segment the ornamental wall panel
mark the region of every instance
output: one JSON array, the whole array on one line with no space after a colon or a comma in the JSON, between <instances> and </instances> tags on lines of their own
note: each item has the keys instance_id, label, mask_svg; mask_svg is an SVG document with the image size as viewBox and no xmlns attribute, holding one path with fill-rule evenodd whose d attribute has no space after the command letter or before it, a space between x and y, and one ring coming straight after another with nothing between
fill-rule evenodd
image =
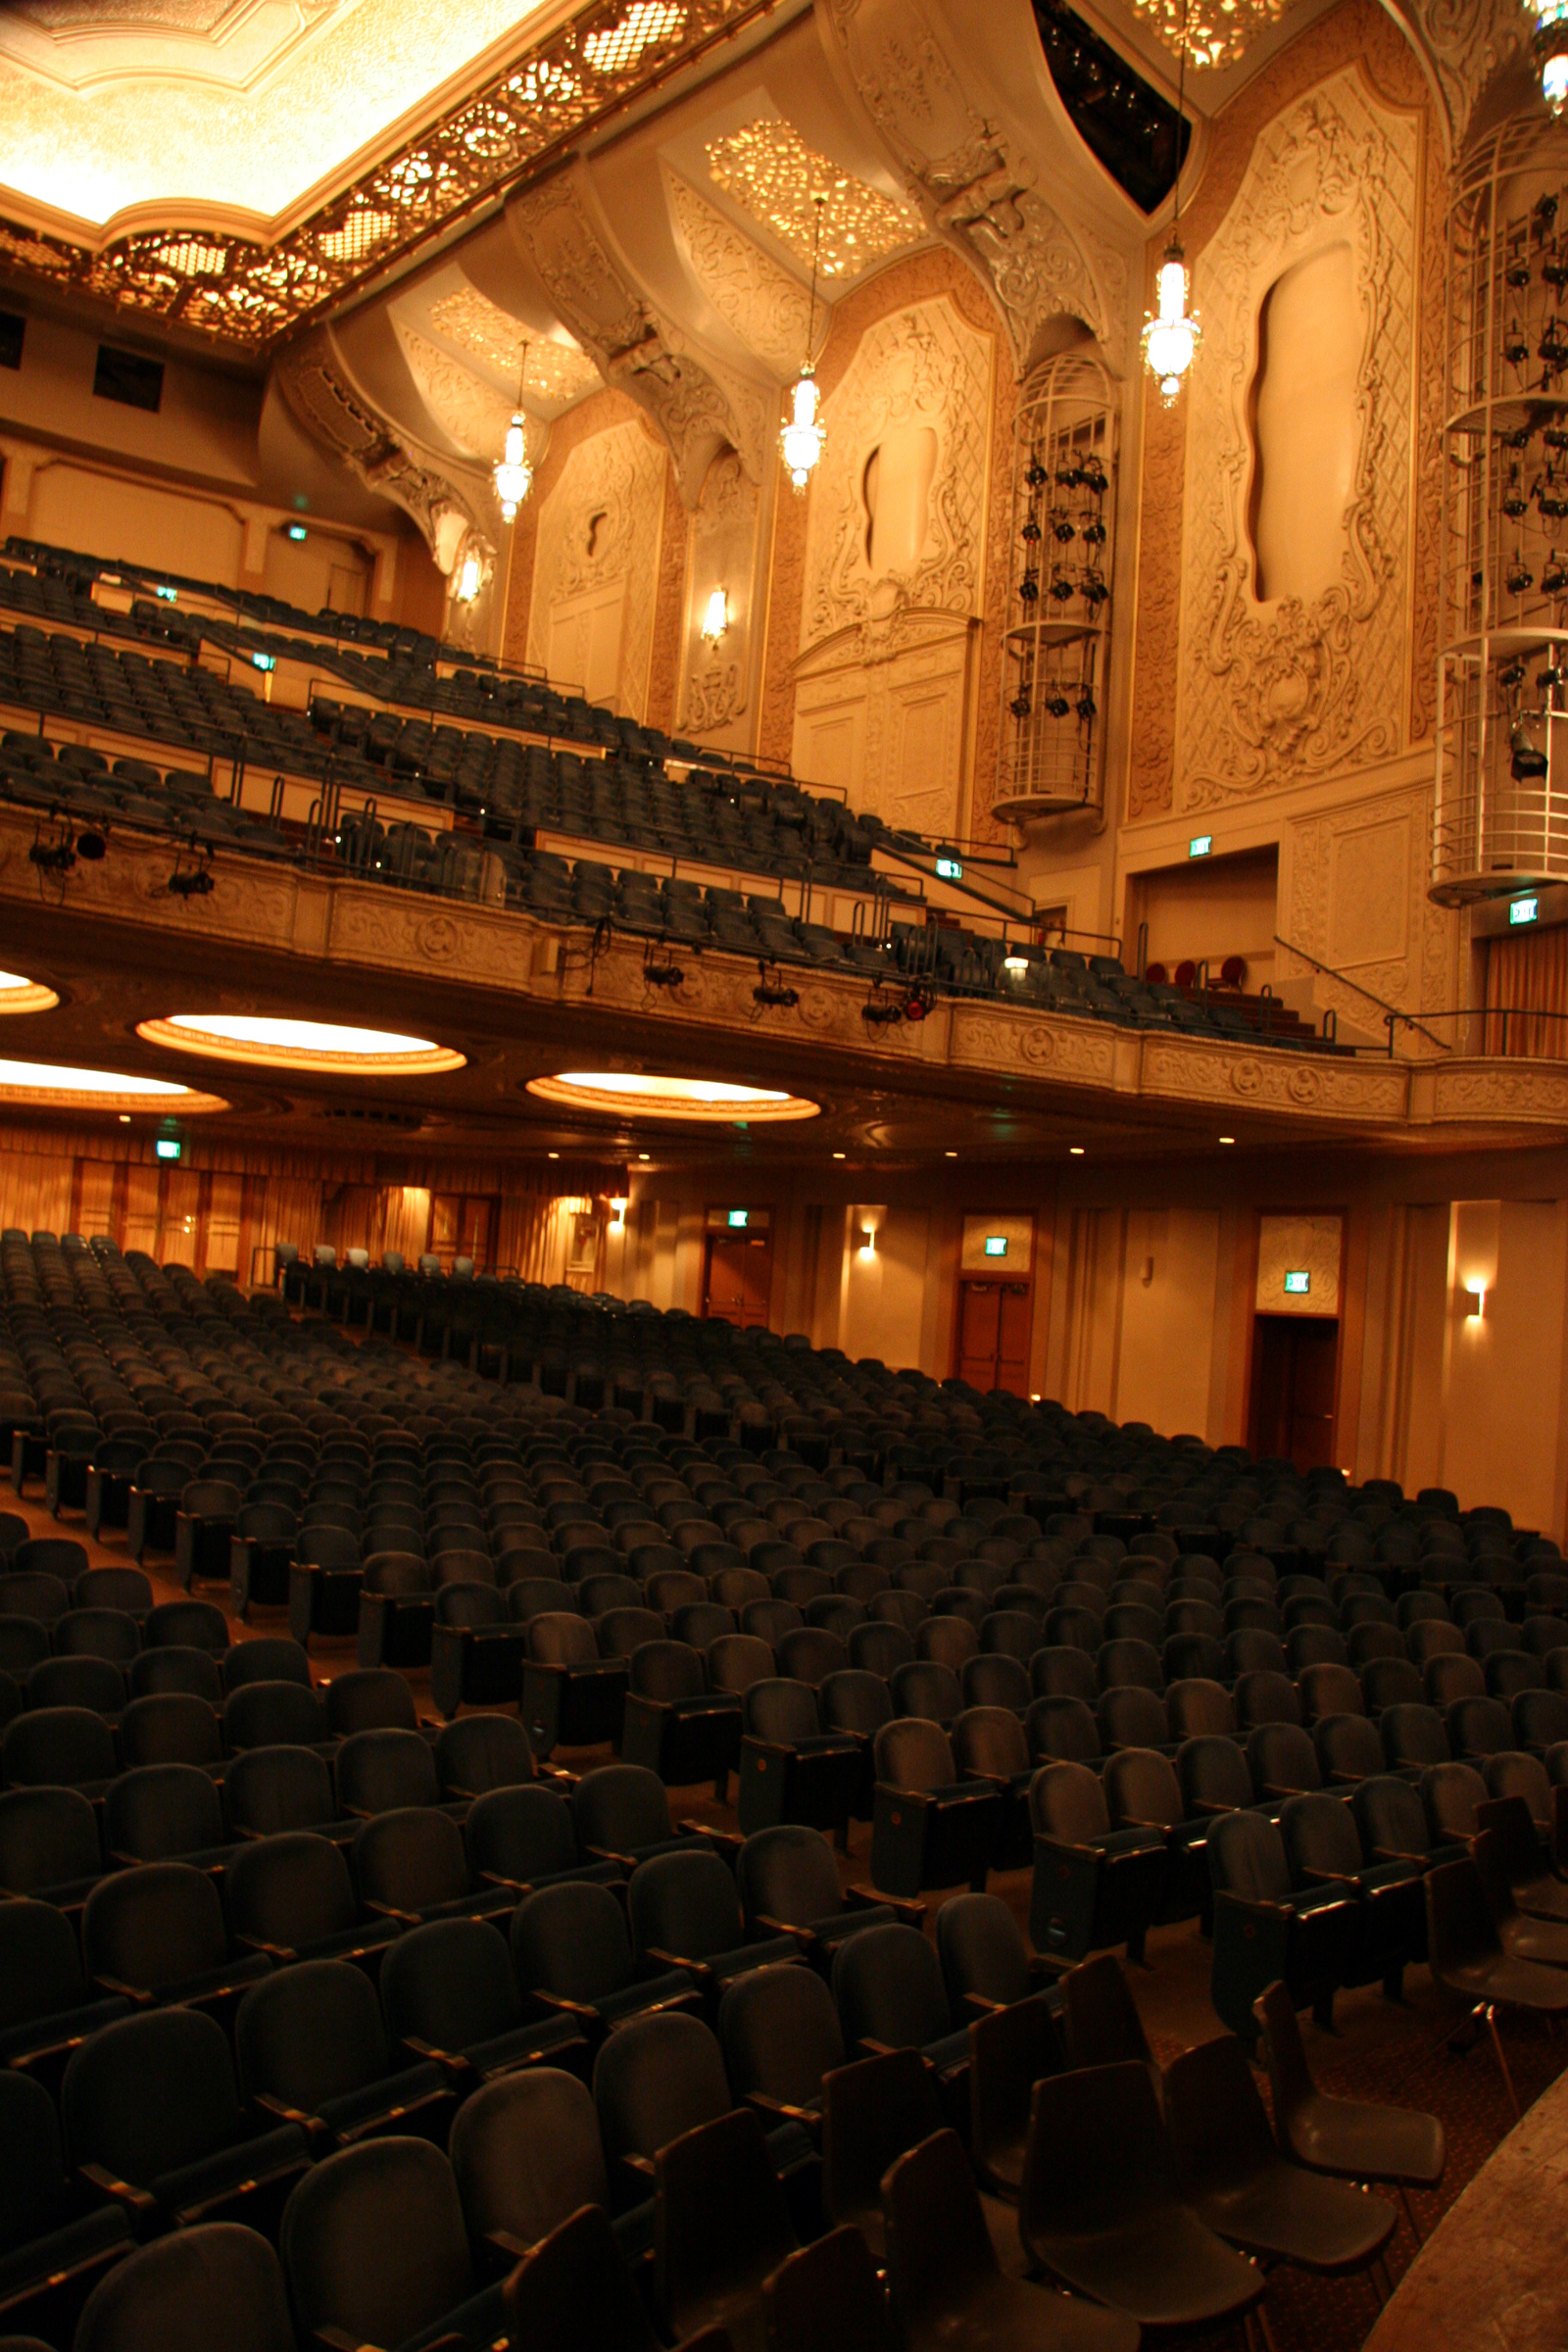
<instances>
[{"instance_id":1,"label":"ornamental wall panel","mask_svg":"<svg viewBox=\"0 0 1568 2352\"><path fill-rule=\"evenodd\" d=\"M540 509L529 616L526 658L568 682L590 688L623 714L642 716L647 697L662 527L664 454L639 422L627 420L575 446Z\"/></svg>"},{"instance_id":2,"label":"ornamental wall panel","mask_svg":"<svg viewBox=\"0 0 1568 2352\"><path fill-rule=\"evenodd\" d=\"M1381 104L1356 69L1345 68L1303 95L1263 128L1231 207L1195 268L1195 300L1205 333L1190 392L1186 459L1188 505L1181 572L1182 642L1177 735L1177 806L1203 810L1386 760L1401 750L1400 714L1406 704L1409 517L1419 127L1412 114ZM1259 321L1270 293L1294 271L1347 247L1360 355L1353 373L1354 447L1343 518L1338 576L1317 593L1260 597L1253 530L1258 482L1254 409L1259 373Z\"/></svg>"}]
</instances>

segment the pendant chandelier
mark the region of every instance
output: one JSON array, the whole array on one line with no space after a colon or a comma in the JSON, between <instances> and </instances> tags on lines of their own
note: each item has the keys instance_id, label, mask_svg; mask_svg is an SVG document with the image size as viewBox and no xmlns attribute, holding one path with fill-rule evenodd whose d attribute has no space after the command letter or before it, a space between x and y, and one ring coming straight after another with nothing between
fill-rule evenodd
<instances>
[{"instance_id":1,"label":"pendant chandelier","mask_svg":"<svg viewBox=\"0 0 1568 2352\"><path fill-rule=\"evenodd\" d=\"M1191 370L1202 330L1190 309L1190 282L1179 233L1180 181L1183 157L1180 142L1184 114L1185 73L1187 58L1187 6L1183 4L1178 97L1178 143L1172 231L1156 279L1156 311L1147 318L1141 338L1146 368L1155 380L1164 406L1172 405Z\"/></svg>"},{"instance_id":2,"label":"pendant chandelier","mask_svg":"<svg viewBox=\"0 0 1568 2352\"><path fill-rule=\"evenodd\" d=\"M504 521L509 524L514 520L517 509L528 497L532 485L533 471L526 450L526 420L522 413L522 396L528 344L525 339L520 350L517 401L506 432L503 457L492 467L492 479Z\"/></svg>"},{"instance_id":3,"label":"pendant chandelier","mask_svg":"<svg viewBox=\"0 0 1568 2352\"><path fill-rule=\"evenodd\" d=\"M1540 70L1543 95L1552 116L1560 117L1568 100L1568 0L1535 0L1536 26L1534 48Z\"/></svg>"},{"instance_id":4,"label":"pendant chandelier","mask_svg":"<svg viewBox=\"0 0 1568 2352\"><path fill-rule=\"evenodd\" d=\"M822 215L826 194L814 196L815 218L813 232L811 286L804 366L790 395L790 411L780 431L782 459L797 494L804 492L821 456L827 436L819 416L820 396L811 356Z\"/></svg>"}]
</instances>

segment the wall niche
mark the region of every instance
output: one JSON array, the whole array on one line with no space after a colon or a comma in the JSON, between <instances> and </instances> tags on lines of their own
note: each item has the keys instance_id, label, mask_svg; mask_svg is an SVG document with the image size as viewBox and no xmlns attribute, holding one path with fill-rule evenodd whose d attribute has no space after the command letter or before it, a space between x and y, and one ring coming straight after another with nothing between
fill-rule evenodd
<instances>
[{"instance_id":1,"label":"wall niche","mask_svg":"<svg viewBox=\"0 0 1568 2352\"><path fill-rule=\"evenodd\" d=\"M1353 492L1358 426L1356 401L1362 333L1349 243L1339 238L1290 266L1267 289L1259 309L1257 361L1252 393L1252 478L1250 518L1255 568L1255 596L1260 604L1291 596L1308 603L1332 587L1341 576L1347 542L1347 518Z\"/></svg>"}]
</instances>

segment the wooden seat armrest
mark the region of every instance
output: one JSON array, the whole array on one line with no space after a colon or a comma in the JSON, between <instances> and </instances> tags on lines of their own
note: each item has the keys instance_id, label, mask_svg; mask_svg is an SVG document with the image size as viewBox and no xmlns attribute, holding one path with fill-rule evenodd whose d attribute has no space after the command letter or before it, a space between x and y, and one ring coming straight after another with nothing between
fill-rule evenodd
<instances>
[{"instance_id":1,"label":"wooden seat armrest","mask_svg":"<svg viewBox=\"0 0 1568 2352\"><path fill-rule=\"evenodd\" d=\"M416 1927L421 1924L419 1914L404 1910L396 1906L368 1898L364 1904L365 1910L372 1917L390 1920L409 1928Z\"/></svg>"},{"instance_id":2,"label":"wooden seat armrest","mask_svg":"<svg viewBox=\"0 0 1568 2352\"><path fill-rule=\"evenodd\" d=\"M557 2012L595 2024L600 2022L598 2011L590 2005L541 1988L534 1988L529 1997L539 2004Z\"/></svg>"},{"instance_id":3,"label":"wooden seat armrest","mask_svg":"<svg viewBox=\"0 0 1568 2352\"><path fill-rule=\"evenodd\" d=\"M100 1974L95 1976L93 1981L107 1995L124 1998L139 2007L150 2007L154 2005L154 1995L149 1988L134 1986L111 1976Z\"/></svg>"},{"instance_id":4,"label":"wooden seat armrest","mask_svg":"<svg viewBox=\"0 0 1568 2352\"><path fill-rule=\"evenodd\" d=\"M675 1825L681 1834L698 1836L722 1855L732 1857L738 1855L744 1842L739 1835L717 1829L693 1818L683 1818Z\"/></svg>"},{"instance_id":5,"label":"wooden seat armrest","mask_svg":"<svg viewBox=\"0 0 1568 2352\"><path fill-rule=\"evenodd\" d=\"M378 2347L362 2341L353 2333L322 2322L313 2329L314 2342L322 2348L322 2352L380 2352Z\"/></svg>"},{"instance_id":6,"label":"wooden seat armrest","mask_svg":"<svg viewBox=\"0 0 1568 2352\"><path fill-rule=\"evenodd\" d=\"M1305 1880L1314 1886L1334 1886L1353 1887L1356 1882L1351 1874L1322 1870L1314 1867L1304 1867L1302 1875Z\"/></svg>"},{"instance_id":7,"label":"wooden seat armrest","mask_svg":"<svg viewBox=\"0 0 1568 2352\"><path fill-rule=\"evenodd\" d=\"M1421 1867L1425 1867L1428 1857L1418 1854L1375 1844L1373 1850L1374 1860L1382 1862L1406 1862Z\"/></svg>"},{"instance_id":8,"label":"wooden seat armrest","mask_svg":"<svg viewBox=\"0 0 1568 2352\"><path fill-rule=\"evenodd\" d=\"M471 2070L465 2055L448 2051L414 2035L404 2035L403 2047L417 2058L436 2064L454 2076L466 2076Z\"/></svg>"},{"instance_id":9,"label":"wooden seat armrest","mask_svg":"<svg viewBox=\"0 0 1568 2352\"><path fill-rule=\"evenodd\" d=\"M486 2232L485 2242L497 2252L514 2262L527 2256L533 2249L531 2245L506 2230L494 2230Z\"/></svg>"},{"instance_id":10,"label":"wooden seat armrest","mask_svg":"<svg viewBox=\"0 0 1568 2352\"><path fill-rule=\"evenodd\" d=\"M586 1860L613 1863L629 1876L636 1867L635 1858L611 1849L593 1845L587 1845L580 1848Z\"/></svg>"},{"instance_id":11,"label":"wooden seat armrest","mask_svg":"<svg viewBox=\"0 0 1568 2352\"><path fill-rule=\"evenodd\" d=\"M964 2005L973 2010L978 2017L999 2013L1006 2008L1007 2004L994 2000L980 1993L970 1990L963 1995Z\"/></svg>"},{"instance_id":12,"label":"wooden seat armrest","mask_svg":"<svg viewBox=\"0 0 1568 2352\"><path fill-rule=\"evenodd\" d=\"M806 1949L815 1948L819 1940L812 1930L808 1927L783 1921L769 1914L757 1914L754 1924L756 1931L765 1931L769 1936L794 1937Z\"/></svg>"},{"instance_id":13,"label":"wooden seat armrest","mask_svg":"<svg viewBox=\"0 0 1568 2352\"><path fill-rule=\"evenodd\" d=\"M78 2167L81 2178L99 2192L142 2217L150 2217L157 2212L156 2202L149 2192L121 2179L107 2168L88 2161Z\"/></svg>"},{"instance_id":14,"label":"wooden seat armrest","mask_svg":"<svg viewBox=\"0 0 1568 2352\"><path fill-rule=\"evenodd\" d=\"M298 2127L311 2136L318 2136L326 2132L327 2127L319 2117L294 2107L267 2092L256 2092L253 2096L257 2108L280 2122Z\"/></svg>"},{"instance_id":15,"label":"wooden seat armrest","mask_svg":"<svg viewBox=\"0 0 1568 2352\"><path fill-rule=\"evenodd\" d=\"M747 2094L745 2103L756 2109L761 2115L799 2124L815 2137L821 2133L822 2119L819 2113L772 2097L762 2092L754 2091Z\"/></svg>"},{"instance_id":16,"label":"wooden seat armrest","mask_svg":"<svg viewBox=\"0 0 1568 2352\"><path fill-rule=\"evenodd\" d=\"M235 1938L235 1942L243 1951L261 1953L283 1966L291 1965L299 1959L297 1951L289 1947L271 1942L260 1937L239 1934Z\"/></svg>"},{"instance_id":17,"label":"wooden seat armrest","mask_svg":"<svg viewBox=\"0 0 1568 2352\"><path fill-rule=\"evenodd\" d=\"M668 1951L662 1947L648 1946L644 1955L646 1960L658 1962L664 1970L683 1970L701 1982L711 1984L713 1973L708 1962Z\"/></svg>"},{"instance_id":18,"label":"wooden seat armrest","mask_svg":"<svg viewBox=\"0 0 1568 2352\"><path fill-rule=\"evenodd\" d=\"M653 2159L638 2152L631 2152L623 2155L620 2160L630 2171L641 2178L654 2179L656 2174L656 2167Z\"/></svg>"},{"instance_id":19,"label":"wooden seat armrest","mask_svg":"<svg viewBox=\"0 0 1568 2352\"><path fill-rule=\"evenodd\" d=\"M845 1902L858 1908L886 1908L892 1910L898 1922L923 1929L926 1916L926 1907L922 1900L883 1892L872 1886L855 1884L845 1889Z\"/></svg>"}]
</instances>

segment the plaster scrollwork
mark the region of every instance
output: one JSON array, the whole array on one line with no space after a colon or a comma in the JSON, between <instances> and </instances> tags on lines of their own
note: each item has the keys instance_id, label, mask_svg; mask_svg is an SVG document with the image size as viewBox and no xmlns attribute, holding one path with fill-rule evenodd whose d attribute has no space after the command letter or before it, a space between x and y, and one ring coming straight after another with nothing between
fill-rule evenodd
<instances>
[{"instance_id":1,"label":"plaster scrollwork","mask_svg":"<svg viewBox=\"0 0 1568 2352\"><path fill-rule=\"evenodd\" d=\"M1054 317L1076 316L1095 333L1115 372L1125 368L1126 265L1103 238L1076 235L1039 189L1040 170L968 96L953 62L914 0L831 0L830 18L859 96L911 183L932 226L959 248L994 291L1004 313L1019 371L1029 365L1041 328Z\"/></svg>"},{"instance_id":2,"label":"plaster scrollwork","mask_svg":"<svg viewBox=\"0 0 1568 2352\"><path fill-rule=\"evenodd\" d=\"M512 411L512 402L473 371L394 315L393 325L408 368L422 401L444 432L471 457L493 463L501 454ZM536 464L541 454L531 441L531 452Z\"/></svg>"},{"instance_id":3,"label":"plaster scrollwork","mask_svg":"<svg viewBox=\"0 0 1568 2352\"><path fill-rule=\"evenodd\" d=\"M607 248L573 174L566 172L524 194L511 210L512 225L574 338L596 358L605 378L643 408L668 442L683 502L694 509L712 458L726 444L739 450L755 479L760 473L769 421L769 405L758 388L698 355L680 329L646 303Z\"/></svg>"},{"instance_id":4,"label":"plaster scrollwork","mask_svg":"<svg viewBox=\"0 0 1568 2352\"><path fill-rule=\"evenodd\" d=\"M760 494L735 453L727 451L714 461L689 527L684 688L681 725L688 736L714 735L735 724L748 710ZM715 644L702 635L709 601L715 588L725 591L729 625Z\"/></svg>"},{"instance_id":5,"label":"plaster scrollwork","mask_svg":"<svg viewBox=\"0 0 1568 2352\"><path fill-rule=\"evenodd\" d=\"M341 463L368 489L400 506L415 521L434 556L450 555L466 531L478 529L489 497L480 479L462 484L430 452L421 451L376 409L352 378L328 327L320 328L288 347L276 362L276 380L285 402L308 434Z\"/></svg>"},{"instance_id":6,"label":"plaster scrollwork","mask_svg":"<svg viewBox=\"0 0 1568 2352\"><path fill-rule=\"evenodd\" d=\"M671 217L692 274L725 325L781 378L797 373L808 347L811 309L809 292L682 177L665 168L664 182Z\"/></svg>"},{"instance_id":7,"label":"plaster scrollwork","mask_svg":"<svg viewBox=\"0 0 1568 2352\"><path fill-rule=\"evenodd\" d=\"M847 624L885 623L901 612L978 613L982 595L991 375L990 340L969 328L945 296L889 316L867 329L844 376L825 404L829 440L810 507L804 631L808 644ZM936 436L937 456L925 502L925 534L908 567L878 574L873 568L864 473L871 455L891 431L921 426Z\"/></svg>"},{"instance_id":8,"label":"plaster scrollwork","mask_svg":"<svg viewBox=\"0 0 1568 2352\"><path fill-rule=\"evenodd\" d=\"M1450 156L1457 157L1463 151L1480 98L1498 74L1528 52L1532 28L1529 13L1514 0L1396 0L1396 13L1404 19L1430 62L1444 101Z\"/></svg>"},{"instance_id":9,"label":"plaster scrollwork","mask_svg":"<svg viewBox=\"0 0 1568 2352\"><path fill-rule=\"evenodd\" d=\"M1192 387L1186 471L1191 512L1182 564L1183 649L1179 723L1179 804L1192 810L1388 758L1399 750L1404 678L1410 417L1416 297L1412 225L1417 198L1418 126L1410 116L1377 105L1358 72L1346 69L1303 97L1263 130L1231 209L1198 263L1194 300L1205 323L1205 362ZM1253 460L1250 405L1261 302L1286 269L1332 243L1349 243L1361 336L1355 394L1357 443L1339 579L1314 599L1258 600L1248 508Z\"/></svg>"},{"instance_id":10,"label":"plaster scrollwork","mask_svg":"<svg viewBox=\"0 0 1568 2352\"><path fill-rule=\"evenodd\" d=\"M558 632L567 615L597 607L617 611L612 629L616 705L633 713L644 708L653 632L662 513L663 455L638 422L628 420L583 440L569 453L560 477L540 506L528 631L528 659L553 672L561 669L562 646Z\"/></svg>"}]
</instances>

